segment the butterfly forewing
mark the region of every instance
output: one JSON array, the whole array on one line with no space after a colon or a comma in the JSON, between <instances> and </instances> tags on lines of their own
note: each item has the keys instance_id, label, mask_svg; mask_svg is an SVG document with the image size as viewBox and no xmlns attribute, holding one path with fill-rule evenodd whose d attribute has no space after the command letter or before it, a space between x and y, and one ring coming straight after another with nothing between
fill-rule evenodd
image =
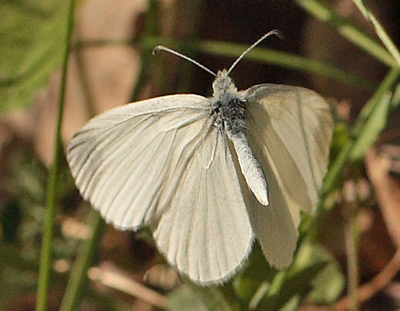
<instances>
[{"instance_id":1,"label":"butterfly forewing","mask_svg":"<svg viewBox=\"0 0 400 311\"><path fill-rule=\"evenodd\" d=\"M300 219L300 210L309 211L315 207L326 170L333 124L328 104L316 93L307 89L282 85L265 84L253 87L244 92L248 101L247 112L248 112L246 133L249 143L262 167L268 183L270 204L267 208L262 206L256 201L248 205L250 217L254 231L260 242L268 261L279 268L289 265L296 246L297 236L297 229Z\"/></svg>"},{"instance_id":2,"label":"butterfly forewing","mask_svg":"<svg viewBox=\"0 0 400 311\"><path fill-rule=\"evenodd\" d=\"M207 112L204 104L205 98L193 95L178 95L144 101L116 108L93 119L79 131L75 135L69 146L67 156L71 171L84 198L89 200L107 221L122 229L136 229L150 220L154 213L160 213L169 203L179 179L179 169L190 155L186 151L195 140L204 135L204 129ZM177 179L165 182L169 178ZM181 107L183 101L187 106Z\"/></svg>"}]
</instances>

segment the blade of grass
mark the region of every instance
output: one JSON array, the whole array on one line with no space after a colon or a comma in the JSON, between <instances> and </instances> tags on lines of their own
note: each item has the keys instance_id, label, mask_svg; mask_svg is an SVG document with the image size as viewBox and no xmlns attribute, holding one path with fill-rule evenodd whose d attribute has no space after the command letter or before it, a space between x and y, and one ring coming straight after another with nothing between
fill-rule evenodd
<instances>
[{"instance_id":1,"label":"blade of grass","mask_svg":"<svg viewBox=\"0 0 400 311\"><path fill-rule=\"evenodd\" d=\"M245 59L267 64L272 64L290 69L303 71L327 77L333 80L340 81L349 85L360 87L367 90L373 90L377 87L370 82L358 77L354 76L344 71L323 62L296 55L270 49L260 48L256 48L247 55ZM78 41L75 46L76 48L95 47L100 47L108 44L115 45L123 45L130 44L135 45L139 44L142 51L151 51L156 45L162 45L179 50L183 50L182 44L171 39L154 36L147 36L143 41L139 42L135 40L122 39L114 40L106 40ZM189 43L184 42L186 50L191 50L204 53L215 56L220 56L225 57L236 58L249 46L241 44L219 41L201 41Z\"/></svg>"},{"instance_id":2,"label":"blade of grass","mask_svg":"<svg viewBox=\"0 0 400 311\"><path fill-rule=\"evenodd\" d=\"M95 210L91 210L89 224L92 229L91 237L82 245L77 259L74 264L61 306L60 311L71 311L78 310L81 300L85 291L85 287L87 283L87 272L92 262L98 244L102 235L103 229L105 224L99 213Z\"/></svg>"},{"instance_id":3,"label":"blade of grass","mask_svg":"<svg viewBox=\"0 0 400 311\"><path fill-rule=\"evenodd\" d=\"M365 156L366 153L377 140L380 136L382 131L386 126L389 113L391 109L391 94L387 93L381 99L374 108L369 118L365 122L364 130L358 135L357 143L354 145L351 156L352 160L362 160Z\"/></svg>"},{"instance_id":4,"label":"blade of grass","mask_svg":"<svg viewBox=\"0 0 400 311\"><path fill-rule=\"evenodd\" d=\"M353 0L354 3L358 8L365 18L371 22L375 29L375 31L377 35L380 39L388 51L396 61L398 66L400 66L400 53L399 51L391 39L388 35L384 28L372 13L367 8L363 2L362 0Z\"/></svg>"},{"instance_id":5,"label":"blade of grass","mask_svg":"<svg viewBox=\"0 0 400 311\"><path fill-rule=\"evenodd\" d=\"M322 62L304 57L270 49L255 48L246 55L246 60L249 60L276 65L282 67L320 75L335 80L341 81L349 85L361 87L368 89L374 89L373 85L357 77L351 75L337 68ZM215 41L204 41L197 44L197 48L200 52L227 57L237 58L246 48L246 45Z\"/></svg>"},{"instance_id":6,"label":"blade of grass","mask_svg":"<svg viewBox=\"0 0 400 311\"><path fill-rule=\"evenodd\" d=\"M77 258L72 269L66 290L62 301L60 311L73 311L78 309L87 286L87 272L92 262L98 244L101 238L104 226L104 222L99 213L92 209L89 218L89 225L92 229L92 236L82 245ZM142 86L147 78L148 66L147 56L142 63L137 82L133 92L131 100L135 102L138 91L138 88ZM101 42L99 46L106 46L110 44L123 45L129 45L133 42L125 40L106 40ZM89 87L85 87L85 93L86 100L90 112L94 113L94 108L90 109L94 104ZM150 1L149 14L155 17L159 15L153 13L158 10L158 3L155 1ZM153 32L157 27L151 22L154 18L150 18L145 31ZM74 48L78 49L77 54L79 58L80 49L85 45L75 44ZM85 71L80 71L81 79L85 80Z\"/></svg>"},{"instance_id":7,"label":"blade of grass","mask_svg":"<svg viewBox=\"0 0 400 311\"><path fill-rule=\"evenodd\" d=\"M357 196L357 192L355 189L355 181L351 181L346 183L343 189L344 200L343 201L344 207L343 212L345 220L345 242L347 258L348 293L349 299L349 310L354 311L359 311L359 306L357 290L359 286L359 261L358 257L359 233L358 215L359 209L359 199Z\"/></svg>"},{"instance_id":8,"label":"blade of grass","mask_svg":"<svg viewBox=\"0 0 400 311\"><path fill-rule=\"evenodd\" d=\"M36 272L39 268L39 263L35 260L28 259L21 255L19 247L12 245L4 243L0 243L0 261L2 265L16 269L22 272L22 273L27 272L32 273ZM106 310L114 310L117 308L111 306L113 305L113 301L107 297L97 291L93 289L88 289L87 295L89 299L95 300L102 304L102 306L108 305L107 306ZM56 286L63 287L67 283L68 279L68 275L65 273L52 270L50 274L53 282Z\"/></svg>"},{"instance_id":9,"label":"blade of grass","mask_svg":"<svg viewBox=\"0 0 400 311\"><path fill-rule=\"evenodd\" d=\"M350 310L354 311L358 311L359 309L358 295L357 290L359 286L359 273L358 250L358 245L359 231L357 219L356 219L355 215L348 220L348 224L346 224L345 235L347 255L348 282L348 295L350 298Z\"/></svg>"},{"instance_id":10,"label":"blade of grass","mask_svg":"<svg viewBox=\"0 0 400 311\"><path fill-rule=\"evenodd\" d=\"M129 42L125 42L125 45L137 46L141 56L141 60L139 74L136 82L131 93L131 102L135 101L138 97L140 90L142 90L145 85L146 81L148 81L152 71L151 68L151 55L152 57L151 49L144 49L140 42L134 39ZM158 32L158 16L160 8L160 3L156 0L149 0L148 3L148 10L145 27L145 31L146 36L156 36Z\"/></svg>"},{"instance_id":11,"label":"blade of grass","mask_svg":"<svg viewBox=\"0 0 400 311\"><path fill-rule=\"evenodd\" d=\"M320 202L323 202L327 194L334 188L338 178L342 175L344 166L351 156L353 149L357 145L360 138L360 134L364 131L369 119L376 109L372 109L377 106L385 95L392 87L397 82L400 75L400 68L393 68L384 79L372 97L363 109L354 127L353 132L352 139L347 142L333 163L325 178L322 190L322 198Z\"/></svg>"},{"instance_id":12,"label":"blade of grass","mask_svg":"<svg viewBox=\"0 0 400 311\"><path fill-rule=\"evenodd\" d=\"M391 54L386 51L377 41L371 38L356 26L348 19L335 12L323 4L318 0L294 0L298 5L315 17L335 27L340 34L345 38L371 55L384 64L390 67L394 67L398 66L398 63Z\"/></svg>"},{"instance_id":13,"label":"blade of grass","mask_svg":"<svg viewBox=\"0 0 400 311\"><path fill-rule=\"evenodd\" d=\"M54 159L50 171L48 182L46 205L46 216L45 220L42 245L40 257L40 263L38 283L38 290L36 308L37 311L43 311L47 310L47 304L49 288L51 264L52 264L52 244L54 228L54 220L56 211L57 193L59 178L59 166L62 153L61 127L63 119L63 110L65 98L67 77L68 61L70 53L70 45L73 29L75 0L70 0L69 9L67 19L67 30L65 40L65 51L62 70L61 86L59 98L57 125L55 136Z\"/></svg>"},{"instance_id":14,"label":"blade of grass","mask_svg":"<svg viewBox=\"0 0 400 311\"><path fill-rule=\"evenodd\" d=\"M374 90L375 86L361 78L353 76L342 70L319 61L275 50L262 48L255 48L246 55L245 59L265 63L271 64L287 68L316 74L351 85L361 87L368 90ZM224 57L237 58L243 51L247 49L248 45L219 41L200 41L187 44L186 50L194 49L193 50L215 56L220 56ZM147 48L153 47L160 44L166 45L180 50L180 43L157 37L148 37L141 43Z\"/></svg>"},{"instance_id":15,"label":"blade of grass","mask_svg":"<svg viewBox=\"0 0 400 311\"><path fill-rule=\"evenodd\" d=\"M94 254L101 237L104 226L104 223L99 215L96 211L92 210L90 211L88 224L91 229L91 235L87 241L82 242L68 280L67 285L61 305L60 310L77 310L86 288L87 280L87 272L93 260ZM78 66L78 75L80 79L87 109L88 115L92 117L96 115L96 110L94 106L94 95L88 82L87 68L82 57L82 52L79 46L75 46L75 56ZM75 31L78 37L80 35L79 27Z\"/></svg>"}]
</instances>

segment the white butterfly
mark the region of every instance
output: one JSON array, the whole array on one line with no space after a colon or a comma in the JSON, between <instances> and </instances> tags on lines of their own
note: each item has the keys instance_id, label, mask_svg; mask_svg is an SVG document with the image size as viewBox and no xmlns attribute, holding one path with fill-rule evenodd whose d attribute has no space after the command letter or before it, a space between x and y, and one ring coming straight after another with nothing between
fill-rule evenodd
<instances>
[{"instance_id":1,"label":"white butterfly","mask_svg":"<svg viewBox=\"0 0 400 311\"><path fill-rule=\"evenodd\" d=\"M225 281L235 273L247 258L256 236L269 263L278 268L285 268L291 263L298 236L297 228L300 220L300 211L311 211L316 204L327 165L333 122L328 104L318 94L305 88L270 84L257 85L239 92L228 75L245 53L275 31L265 35L242 54L228 70L219 71L213 84L213 96L209 98L191 94L165 96L137 102L113 109L92 119L76 133L69 145L67 156L72 174L81 193L108 222L121 229L135 230L149 225L158 248L168 262L197 283L208 284Z\"/></svg>"}]
</instances>

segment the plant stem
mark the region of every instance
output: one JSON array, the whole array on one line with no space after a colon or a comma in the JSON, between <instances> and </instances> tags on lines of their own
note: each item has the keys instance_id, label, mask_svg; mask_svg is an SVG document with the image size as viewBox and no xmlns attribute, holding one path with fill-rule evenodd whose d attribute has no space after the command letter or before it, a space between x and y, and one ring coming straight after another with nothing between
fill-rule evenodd
<instances>
[{"instance_id":1,"label":"plant stem","mask_svg":"<svg viewBox=\"0 0 400 311\"><path fill-rule=\"evenodd\" d=\"M358 294L359 276L358 249L359 230L358 226L356 202L347 202L344 208L349 209L348 214L346 226L345 231L345 237L347 253L348 282L348 295L350 299L349 309L353 311L359 311Z\"/></svg>"},{"instance_id":2,"label":"plant stem","mask_svg":"<svg viewBox=\"0 0 400 311\"><path fill-rule=\"evenodd\" d=\"M300 56L271 49L259 48L255 48L245 57L246 61L251 60L263 63L271 64L286 68L315 74L326 77L333 80L342 82L356 87L360 87L367 90L374 90L376 86L368 81L359 77L350 74L344 71L321 61L315 60ZM171 39L154 36L148 36L139 42L127 39L106 40L78 41L75 46L76 48L95 47L101 47L108 44L113 45L125 45L130 44L134 45L139 44L142 51L150 51L157 45L162 45L179 50L183 50L181 44ZM186 50L196 51L198 53L202 53L217 56L236 58L249 46L241 44L221 41L197 41L195 42L185 42Z\"/></svg>"},{"instance_id":3,"label":"plant stem","mask_svg":"<svg viewBox=\"0 0 400 311\"><path fill-rule=\"evenodd\" d=\"M91 209L89 225L93 230L90 238L84 242L71 272L70 277L60 309L62 311L71 311L78 310L85 288L87 281L87 272L92 262L93 257L99 241L101 237L104 226L104 222L98 212Z\"/></svg>"},{"instance_id":4,"label":"plant stem","mask_svg":"<svg viewBox=\"0 0 400 311\"><path fill-rule=\"evenodd\" d=\"M297 4L313 16L331 25L345 38L371 55L384 64L390 67L396 67L398 64L391 54L386 51L377 41L371 38L355 26L351 21L335 12L323 4L318 0L296 0Z\"/></svg>"},{"instance_id":5,"label":"plant stem","mask_svg":"<svg viewBox=\"0 0 400 311\"><path fill-rule=\"evenodd\" d=\"M55 136L54 158L49 174L46 202L46 214L44 226L43 238L40 257L40 263L38 283L38 290L36 308L37 311L43 311L47 310L47 306L52 258L52 244L54 228L54 220L56 212L56 208L59 171L60 160L62 155L62 148L61 129L63 117L63 110L65 98L67 78L68 60L70 52L70 44L73 28L75 2L74 0L70 0L69 5L67 21L67 30L65 40L65 51L63 61L61 84L59 99L57 125Z\"/></svg>"},{"instance_id":6,"label":"plant stem","mask_svg":"<svg viewBox=\"0 0 400 311\"><path fill-rule=\"evenodd\" d=\"M262 48L255 48L247 54L245 58L247 60L257 61L261 63L267 63L290 69L311 73L327 77L333 80L340 81L349 85L360 87L370 90L376 88L372 84L358 77L352 75L340 69L317 60L311 59L285 52ZM236 58L247 48L246 45L217 41L202 41L194 45L197 51L213 55Z\"/></svg>"},{"instance_id":7,"label":"plant stem","mask_svg":"<svg viewBox=\"0 0 400 311\"><path fill-rule=\"evenodd\" d=\"M387 75L375 92L373 96L365 106L361 112L354 127L352 135L353 139L350 139L341 150L339 154L336 158L326 176L323 184L322 193L322 198L321 202L323 202L325 197L335 186L338 179L343 173L343 168L351 156L354 147L357 143L361 133L363 132L369 118L374 111L373 107L378 103L381 99L392 87L398 80L400 73L400 68L393 68Z\"/></svg>"},{"instance_id":8,"label":"plant stem","mask_svg":"<svg viewBox=\"0 0 400 311\"><path fill-rule=\"evenodd\" d=\"M397 66L400 66L400 53L396 46L388 35L384 28L376 18L367 8L364 4L362 0L352 0L364 16L365 18L371 22L375 29L375 31L377 35L384 45L388 51L396 61L397 62Z\"/></svg>"}]
</instances>

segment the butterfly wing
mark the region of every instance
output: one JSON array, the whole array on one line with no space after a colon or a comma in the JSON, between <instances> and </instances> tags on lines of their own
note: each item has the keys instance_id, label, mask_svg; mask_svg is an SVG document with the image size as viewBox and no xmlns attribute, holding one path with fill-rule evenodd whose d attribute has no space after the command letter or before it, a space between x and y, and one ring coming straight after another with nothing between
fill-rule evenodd
<instances>
[{"instance_id":1,"label":"butterfly wing","mask_svg":"<svg viewBox=\"0 0 400 311\"><path fill-rule=\"evenodd\" d=\"M107 221L112 223L120 229L137 229L148 222L155 213L162 213L170 201L176 186L176 181L168 183L163 182L181 170L188 156L186 150L190 149L194 142L204 136L205 114L204 97L185 95L162 97L139 102L116 108L94 118L75 134L68 147L67 158L75 182L83 197L91 202Z\"/></svg>"},{"instance_id":2,"label":"butterfly wing","mask_svg":"<svg viewBox=\"0 0 400 311\"><path fill-rule=\"evenodd\" d=\"M249 212L254 231L259 240L268 261L278 268L286 267L291 263L298 236L297 228L300 221L300 211L311 211L317 203L319 191L327 168L329 149L333 127L333 122L329 107L323 98L314 92L305 88L267 84L252 87L243 93L248 102L248 114L246 135L257 159L260 163L267 180L269 189L269 206L263 206L253 199L249 206Z\"/></svg>"},{"instance_id":3,"label":"butterfly wing","mask_svg":"<svg viewBox=\"0 0 400 311\"><path fill-rule=\"evenodd\" d=\"M72 174L83 197L91 202L107 221L122 229L136 229L150 223L157 246L169 262L192 279L201 283L214 282L225 278L234 272L246 257L250 250L253 235L232 157L224 143L224 139L214 127L210 118L206 98L194 95L173 95L139 102L116 108L93 119L76 134L69 145L67 156Z\"/></svg>"},{"instance_id":4,"label":"butterfly wing","mask_svg":"<svg viewBox=\"0 0 400 311\"><path fill-rule=\"evenodd\" d=\"M171 203L171 208L164 214L154 226L155 230L154 236L160 248L170 262L174 262L177 266L194 280L204 284L226 280L240 267L249 254L252 244L253 234L232 157L224 137L217 130L213 129L200 146L189 163L185 172L176 190L176 194Z\"/></svg>"}]
</instances>

